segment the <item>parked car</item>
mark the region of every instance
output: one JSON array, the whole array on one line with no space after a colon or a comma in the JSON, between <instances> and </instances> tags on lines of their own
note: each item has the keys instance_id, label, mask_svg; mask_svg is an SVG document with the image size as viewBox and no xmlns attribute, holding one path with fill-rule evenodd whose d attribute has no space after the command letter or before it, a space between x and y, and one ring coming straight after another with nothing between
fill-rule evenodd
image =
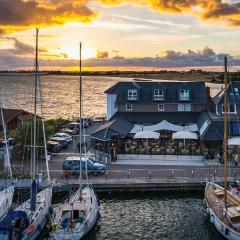
<instances>
[{"instance_id":1,"label":"parked car","mask_svg":"<svg viewBox=\"0 0 240 240\"><path fill-rule=\"evenodd\" d=\"M51 137L49 140L51 141L58 142L62 148L63 149L67 147L68 143L66 139L61 137Z\"/></svg>"},{"instance_id":2,"label":"parked car","mask_svg":"<svg viewBox=\"0 0 240 240\"><path fill-rule=\"evenodd\" d=\"M57 153L61 151L62 149L61 145L57 142L53 141L48 141L47 144L47 148L48 152L53 153Z\"/></svg>"},{"instance_id":3,"label":"parked car","mask_svg":"<svg viewBox=\"0 0 240 240\"><path fill-rule=\"evenodd\" d=\"M68 143L72 142L73 139L72 136L69 135L69 134L61 132L54 134L53 137L57 137L64 138Z\"/></svg>"},{"instance_id":4,"label":"parked car","mask_svg":"<svg viewBox=\"0 0 240 240\"><path fill-rule=\"evenodd\" d=\"M67 124L67 128L72 129L70 130L74 130L78 133L79 133L80 125L80 123L78 122L71 122Z\"/></svg>"},{"instance_id":5,"label":"parked car","mask_svg":"<svg viewBox=\"0 0 240 240\"><path fill-rule=\"evenodd\" d=\"M87 158L82 157L81 162L81 169L85 171L87 166L87 172L91 174L91 173L95 175L100 174L104 174L106 170L106 165L94 162L91 160ZM78 173L76 172L80 170L80 156L75 156L71 157L68 157L63 164L63 170L67 170L74 171L74 173Z\"/></svg>"},{"instance_id":6,"label":"parked car","mask_svg":"<svg viewBox=\"0 0 240 240\"><path fill-rule=\"evenodd\" d=\"M86 128L87 127L89 127L92 123L92 119L90 118L82 118L82 126ZM80 120L75 121L79 123L80 123Z\"/></svg>"},{"instance_id":7,"label":"parked car","mask_svg":"<svg viewBox=\"0 0 240 240\"><path fill-rule=\"evenodd\" d=\"M79 134L78 133L78 132L74 130L67 128L63 129L60 131L63 133L65 133L72 136L73 135Z\"/></svg>"}]
</instances>

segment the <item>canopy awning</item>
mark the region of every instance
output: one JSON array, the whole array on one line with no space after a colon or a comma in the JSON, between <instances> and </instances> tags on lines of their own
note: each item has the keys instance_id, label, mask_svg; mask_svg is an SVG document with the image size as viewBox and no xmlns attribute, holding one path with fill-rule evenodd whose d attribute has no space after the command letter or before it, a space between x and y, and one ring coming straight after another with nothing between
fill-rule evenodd
<instances>
[{"instance_id":1,"label":"canopy awning","mask_svg":"<svg viewBox=\"0 0 240 240\"><path fill-rule=\"evenodd\" d=\"M186 131L178 131L180 132L176 132L172 134L172 139L198 139L198 138L197 134L192 132Z\"/></svg>"},{"instance_id":2,"label":"canopy awning","mask_svg":"<svg viewBox=\"0 0 240 240\"><path fill-rule=\"evenodd\" d=\"M198 129L197 124L193 124L185 126L181 126L173 124L165 120L164 120L159 123L155 125L148 126L138 125L134 125L134 126L130 132L131 133L136 133L142 131L153 131L168 130L176 132L181 131L185 131L194 132L198 131Z\"/></svg>"},{"instance_id":3,"label":"canopy awning","mask_svg":"<svg viewBox=\"0 0 240 240\"><path fill-rule=\"evenodd\" d=\"M142 131L137 133L136 133L134 137L134 139L144 139L142 138L149 139L158 139L160 135L159 133L151 131Z\"/></svg>"},{"instance_id":4,"label":"canopy awning","mask_svg":"<svg viewBox=\"0 0 240 240\"><path fill-rule=\"evenodd\" d=\"M229 139L228 140L228 145L231 146L239 146L240 144L240 137L234 137Z\"/></svg>"}]
</instances>

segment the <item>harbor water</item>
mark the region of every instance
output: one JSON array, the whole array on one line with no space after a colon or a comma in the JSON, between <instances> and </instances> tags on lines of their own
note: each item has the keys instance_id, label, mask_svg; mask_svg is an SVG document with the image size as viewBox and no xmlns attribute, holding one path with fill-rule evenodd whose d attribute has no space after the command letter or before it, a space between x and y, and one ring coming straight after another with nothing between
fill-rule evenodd
<instances>
[{"instance_id":1,"label":"harbor water","mask_svg":"<svg viewBox=\"0 0 240 240\"><path fill-rule=\"evenodd\" d=\"M170 240L221 240L222 238L210 223L208 219L206 209L203 203L203 193L169 193L146 192L142 193L129 193L109 194L99 195L101 202L101 213L102 217L100 223L91 234L87 236L86 240Z\"/></svg>"},{"instance_id":2,"label":"harbor water","mask_svg":"<svg viewBox=\"0 0 240 240\"><path fill-rule=\"evenodd\" d=\"M56 118L61 117L66 119L70 119L79 116L79 76L67 76L61 75L57 76L53 75L44 75L41 76L44 114L48 118ZM33 111L33 86L34 76L20 75L18 76L0 76L0 94L4 107L23 109L29 111ZM88 76L83 78L83 112L86 117L94 117L105 116L106 112L106 94L103 92L119 81L130 81L133 79L127 78L110 77L98 76ZM220 84L210 84L209 85L211 89L211 95L215 95L220 90L221 86Z\"/></svg>"}]
</instances>

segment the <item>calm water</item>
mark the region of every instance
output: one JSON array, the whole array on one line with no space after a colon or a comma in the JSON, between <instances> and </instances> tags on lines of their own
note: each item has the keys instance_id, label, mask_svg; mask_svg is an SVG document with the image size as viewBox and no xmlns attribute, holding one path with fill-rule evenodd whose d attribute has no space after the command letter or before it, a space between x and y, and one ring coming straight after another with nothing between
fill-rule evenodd
<instances>
[{"instance_id":1,"label":"calm water","mask_svg":"<svg viewBox=\"0 0 240 240\"><path fill-rule=\"evenodd\" d=\"M55 118L57 117L70 118L78 116L79 108L79 78L76 76L56 76L51 75L47 76L41 76L42 85L43 101L44 112L47 118ZM33 76L0 76L0 93L2 96L3 106L11 108L19 108L32 111L33 107ZM84 100L83 105L84 105L83 110L85 115L93 117L100 116L104 116L106 113L106 95L104 91L120 80L123 81L128 81L132 79L121 78L99 77L89 76L91 77L83 77ZM217 93L221 86L219 85L210 84L211 88L211 94Z\"/></svg>"},{"instance_id":2,"label":"calm water","mask_svg":"<svg viewBox=\"0 0 240 240\"><path fill-rule=\"evenodd\" d=\"M101 201L101 212L102 218L98 227L87 238L87 240L136 240L140 239L145 240L158 240L174 240L178 239L185 240L222 240L221 236L220 236L209 222L207 217L206 210L202 202L202 195L194 193L192 194L169 194L147 193L136 194L130 193L122 193L117 195L100 195Z\"/></svg>"}]
</instances>

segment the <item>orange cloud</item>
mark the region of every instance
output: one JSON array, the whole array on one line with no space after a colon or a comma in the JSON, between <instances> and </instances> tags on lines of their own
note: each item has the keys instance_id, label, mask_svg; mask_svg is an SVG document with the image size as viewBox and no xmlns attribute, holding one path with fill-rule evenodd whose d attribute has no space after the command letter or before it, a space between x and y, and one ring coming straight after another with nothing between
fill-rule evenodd
<instances>
[{"instance_id":1,"label":"orange cloud","mask_svg":"<svg viewBox=\"0 0 240 240\"><path fill-rule=\"evenodd\" d=\"M81 22L88 23L95 19L98 15L96 11L88 7L88 3L95 2L107 6L117 6L127 4L144 7L148 7L157 12L163 13L192 15L198 17L200 20L210 22L217 22L229 26L240 26L240 4L227 3L222 0L70 0L1 0L0 15L0 34L8 32L25 30L26 29L36 27L43 27L57 25L62 25L68 22Z\"/></svg>"}]
</instances>

